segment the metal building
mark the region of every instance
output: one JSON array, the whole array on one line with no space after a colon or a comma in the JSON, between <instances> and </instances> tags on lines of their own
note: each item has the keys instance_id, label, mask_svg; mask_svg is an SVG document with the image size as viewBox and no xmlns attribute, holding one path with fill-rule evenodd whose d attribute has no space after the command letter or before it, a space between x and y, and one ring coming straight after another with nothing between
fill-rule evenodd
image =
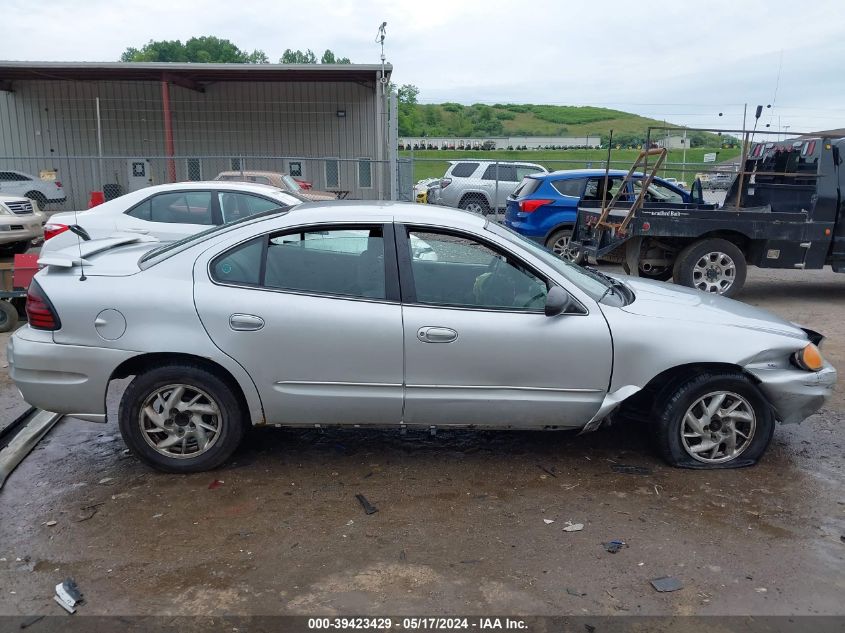
<instances>
[{"instance_id":1,"label":"metal building","mask_svg":"<svg viewBox=\"0 0 845 633\"><path fill-rule=\"evenodd\" d=\"M212 179L221 171L234 169L284 171L313 183L313 187L338 192L343 198L390 198L387 102L383 94L393 67L379 65L126 63L0 62L0 170L17 170L37 176L60 179L69 197L63 208L85 208L90 190L106 191L107 198L148 185L171 181Z\"/></svg>"}]
</instances>

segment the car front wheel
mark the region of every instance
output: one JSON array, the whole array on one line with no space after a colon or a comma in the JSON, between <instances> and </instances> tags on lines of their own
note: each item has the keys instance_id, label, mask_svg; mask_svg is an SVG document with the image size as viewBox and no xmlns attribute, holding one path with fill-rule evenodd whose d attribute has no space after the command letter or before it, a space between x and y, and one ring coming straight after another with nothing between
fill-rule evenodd
<instances>
[{"instance_id":1,"label":"car front wheel","mask_svg":"<svg viewBox=\"0 0 845 633\"><path fill-rule=\"evenodd\" d=\"M584 260L580 250L571 246L572 228L561 229L553 233L548 239L545 246L557 256L567 261L577 264L581 264Z\"/></svg>"},{"instance_id":2,"label":"car front wheel","mask_svg":"<svg viewBox=\"0 0 845 633\"><path fill-rule=\"evenodd\" d=\"M697 375L667 389L656 398L653 418L655 438L658 449L664 459L674 466L690 468L730 468L753 465L763 454L771 441L775 424L772 408L752 381L740 373L715 372Z\"/></svg>"},{"instance_id":3,"label":"car front wheel","mask_svg":"<svg viewBox=\"0 0 845 633\"><path fill-rule=\"evenodd\" d=\"M215 468L227 460L239 445L244 433L245 426L241 407L232 387L214 373L196 365L170 365L156 368L136 376L124 392L119 409L119 427L125 443L147 465L162 471L174 473L199 472Z\"/></svg>"}]
</instances>

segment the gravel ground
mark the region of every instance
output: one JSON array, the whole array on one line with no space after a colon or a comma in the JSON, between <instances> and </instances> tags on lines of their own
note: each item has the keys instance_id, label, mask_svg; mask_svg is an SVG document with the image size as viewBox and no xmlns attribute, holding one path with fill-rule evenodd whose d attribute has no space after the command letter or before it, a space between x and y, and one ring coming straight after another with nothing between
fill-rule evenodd
<instances>
[{"instance_id":1,"label":"gravel ground","mask_svg":"<svg viewBox=\"0 0 845 633\"><path fill-rule=\"evenodd\" d=\"M436 435L375 431L254 430L231 465L212 473L178 476L154 473L126 454L114 421L102 426L67 418L61 422L10 478L0 494L0 615L62 613L52 601L54 584L72 575L86 594L83 614L485 614L494 613L579 615L628 614L845 614L845 541L843 394L841 389L821 412L800 425L778 427L770 450L760 464L749 469L702 472L669 468L652 455L644 427L625 423L582 437L566 433L449 431ZM841 370L845 370L845 277L828 272L752 271L743 299L826 333L825 354ZM25 409L4 372L0 371L0 418L9 420ZM648 580L669 575L682 580L684 588L673 593L655 593ZM365 516L354 495L363 493L380 511ZM628 545L613 555L601 543L621 539ZM642 466L642 475L616 472L619 465ZM567 522L584 524L581 531L565 532ZM115 407L120 385L111 390L110 404Z\"/></svg>"}]
</instances>

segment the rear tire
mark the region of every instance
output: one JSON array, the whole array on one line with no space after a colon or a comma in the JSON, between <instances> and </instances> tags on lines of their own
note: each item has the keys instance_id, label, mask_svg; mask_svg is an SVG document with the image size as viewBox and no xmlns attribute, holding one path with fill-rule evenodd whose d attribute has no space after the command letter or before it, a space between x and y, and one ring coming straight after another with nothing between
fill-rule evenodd
<instances>
[{"instance_id":1,"label":"rear tire","mask_svg":"<svg viewBox=\"0 0 845 633\"><path fill-rule=\"evenodd\" d=\"M240 444L246 426L243 410L232 386L210 371L197 365L186 364L159 367L136 376L123 394L118 413L120 431L126 444L141 461L155 469L171 473L186 473L206 471L217 467L227 460Z\"/></svg>"},{"instance_id":2,"label":"rear tire","mask_svg":"<svg viewBox=\"0 0 845 633\"><path fill-rule=\"evenodd\" d=\"M703 291L734 298L741 290L747 277L747 266L743 252L733 243L721 238L708 238L689 245L679 254L674 265L673 278L675 283Z\"/></svg>"},{"instance_id":3,"label":"rear tire","mask_svg":"<svg viewBox=\"0 0 845 633\"><path fill-rule=\"evenodd\" d=\"M572 228L564 228L556 231L550 235L546 242L546 248L562 259L580 265L584 260L584 256L580 250L570 248L569 244L572 236Z\"/></svg>"},{"instance_id":4,"label":"rear tire","mask_svg":"<svg viewBox=\"0 0 845 633\"><path fill-rule=\"evenodd\" d=\"M659 453L670 465L687 468L736 468L755 464L766 450L773 436L775 422L773 410L754 383L743 374L730 372L707 372L670 385L656 396L652 415L654 439ZM708 406L714 413L708 413Z\"/></svg>"},{"instance_id":5,"label":"rear tire","mask_svg":"<svg viewBox=\"0 0 845 633\"><path fill-rule=\"evenodd\" d=\"M11 331L17 326L19 317L17 310L9 301L0 300L0 333L3 333Z\"/></svg>"},{"instance_id":6,"label":"rear tire","mask_svg":"<svg viewBox=\"0 0 845 633\"><path fill-rule=\"evenodd\" d=\"M459 208L473 213L477 213L486 215L490 211L490 207L486 199L482 196L478 194L470 194L461 199L459 204Z\"/></svg>"}]
</instances>

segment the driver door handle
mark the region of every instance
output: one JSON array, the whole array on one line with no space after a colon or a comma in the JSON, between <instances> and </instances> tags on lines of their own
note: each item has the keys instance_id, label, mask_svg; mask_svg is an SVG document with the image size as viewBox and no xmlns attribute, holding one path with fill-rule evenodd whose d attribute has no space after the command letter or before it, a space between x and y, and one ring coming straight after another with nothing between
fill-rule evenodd
<instances>
[{"instance_id":1,"label":"driver door handle","mask_svg":"<svg viewBox=\"0 0 845 633\"><path fill-rule=\"evenodd\" d=\"M266 322L260 317L255 315L235 313L229 316L229 324L231 329L235 331L256 331L262 329Z\"/></svg>"},{"instance_id":2,"label":"driver door handle","mask_svg":"<svg viewBox=\"0 0 845 633\"><path fill-rule=\"evenodd\" d=\"M455 341L458 337L458 333L450 328L433 326L419 328L417 335L418 340L427 343L447 343Z\"/></svg>"}]
</instances>

